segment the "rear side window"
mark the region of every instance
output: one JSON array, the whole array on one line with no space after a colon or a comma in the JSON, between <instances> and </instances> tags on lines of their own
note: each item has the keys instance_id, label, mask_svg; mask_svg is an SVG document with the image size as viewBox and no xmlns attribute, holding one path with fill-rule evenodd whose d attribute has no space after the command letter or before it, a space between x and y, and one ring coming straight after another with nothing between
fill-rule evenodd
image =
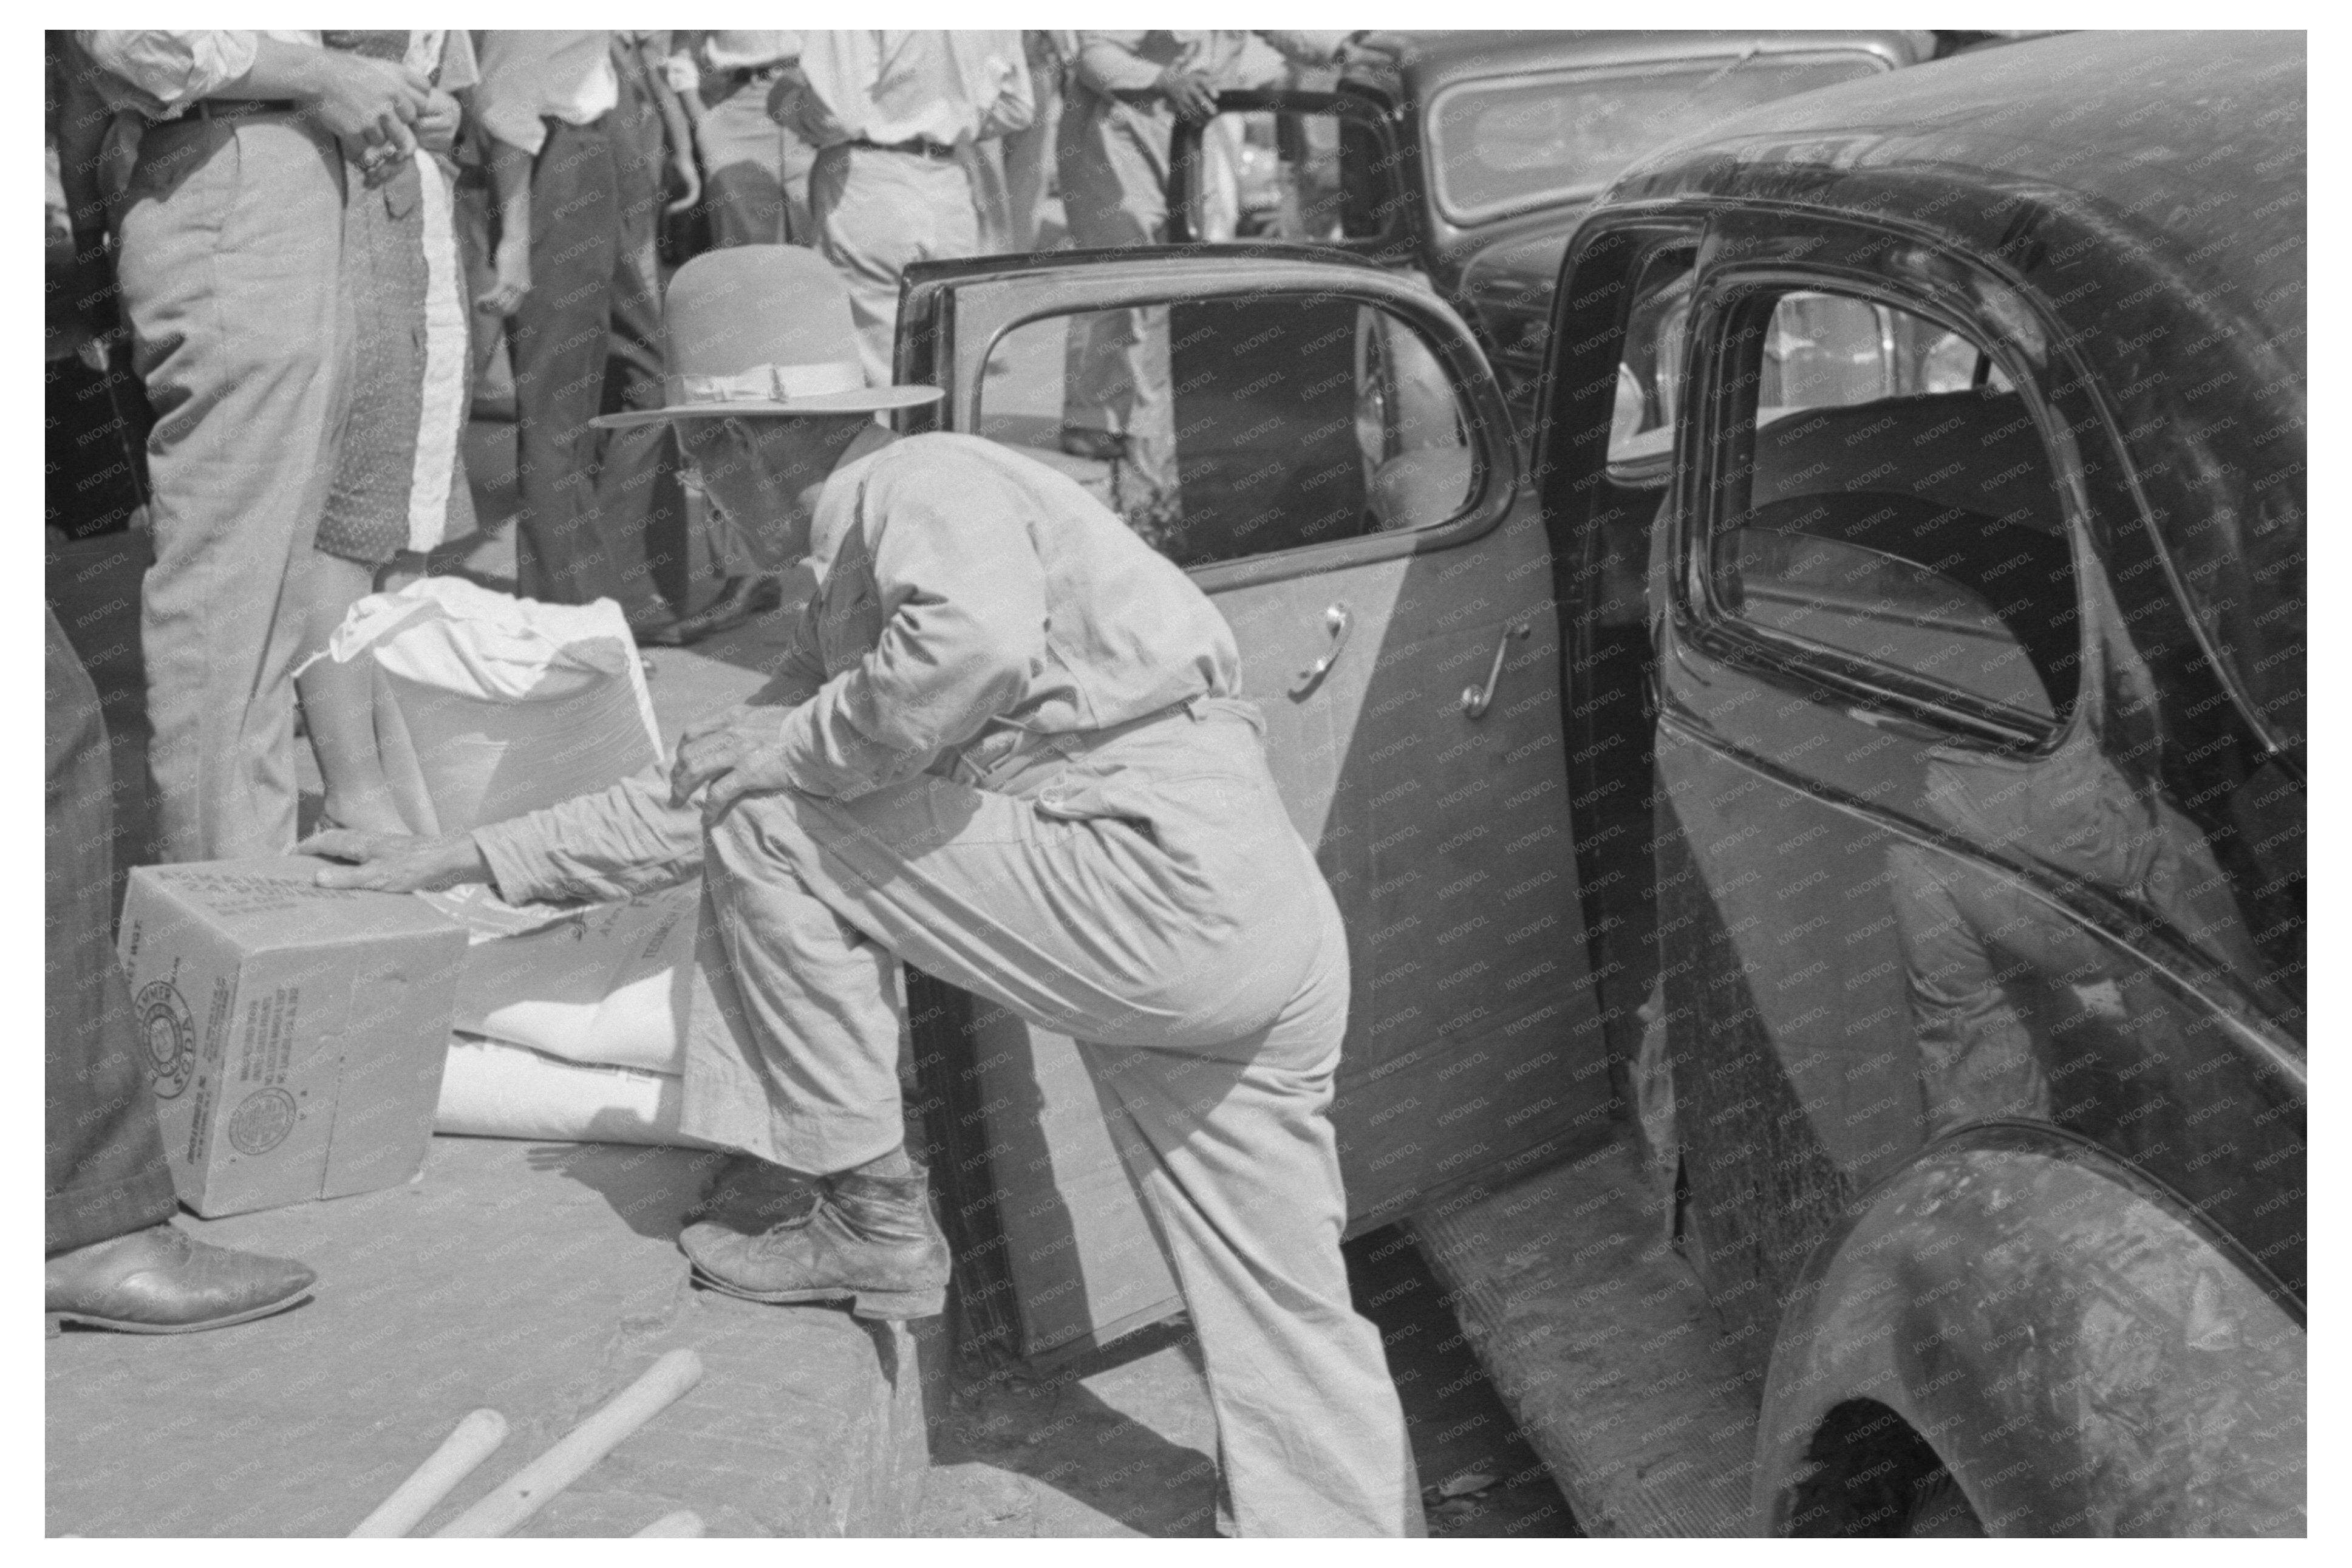
<instances>
[{"instance_id":1,"label":"rear side window","mask_svg":"<svg viewBox=\"0 0 2352 1568\"><path fill-rule=\"evenodd\" d=\"M2061 726L2077 694L2080 627L2074 568L2053 466L2030 409L1982 346L1959 331L1877 300L1815 289L1752 297L1731 313L1721 361L1727 396L1705 565L1715 614L1791 663L1843 672L1916 700L1958 731L2003 744L2039 744Z\"/></svg>"}]
</instances>

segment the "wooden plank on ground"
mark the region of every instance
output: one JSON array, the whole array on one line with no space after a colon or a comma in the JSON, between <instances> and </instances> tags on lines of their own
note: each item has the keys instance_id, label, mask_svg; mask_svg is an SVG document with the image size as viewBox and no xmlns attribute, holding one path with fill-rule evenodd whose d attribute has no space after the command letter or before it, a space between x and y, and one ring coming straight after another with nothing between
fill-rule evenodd
<instances>
[{"instance_id":1,"label":"wooden plank on ground","mask_svg":"<svg viewBox=\"0 0 2352 1568\"><path fill-rule=\"evenodd\" d=\"M1747 1533L1759 1387L1721 1342L1721 1321L1669 1237L1667 1198L1649 1187L1638 1143L1630 1132L1594 1152L1492 1194L1470 1194L1417 1215L1410 1223L1495 1385L1591 1536L1734 1536Z\"/></svg>"}]
</instances>

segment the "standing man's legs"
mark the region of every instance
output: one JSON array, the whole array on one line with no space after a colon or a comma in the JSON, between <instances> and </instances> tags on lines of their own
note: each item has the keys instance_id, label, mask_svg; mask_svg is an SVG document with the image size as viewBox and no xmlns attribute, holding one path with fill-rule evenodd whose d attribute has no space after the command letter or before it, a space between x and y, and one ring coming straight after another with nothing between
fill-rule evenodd
<instances>
[{"instance_id":1,"label":"standing man's legs","mask_svg":"<svg viewBox=\"0 0 2352 1568\"><path fill-rule=\"evenodd\" d=\"M686 521L675 439L667 424L656 424L606 434L592 495L591 535L612 562L610 579L616 597L639 635L664 630L674 621L659 584L667 581L681 606L688 593ZM610 292L608 357L599 412L659 408L664 401L661 290L656 248L663 140L661 124L649 105L631 102L636 88L625 82L623 105L614 119L634 118L631 135L614 137L619 226Z\"/></svg>"},{"instance_id":2,"label":"standing man's legs","mask_svg":"<svg viewBox=\"0 0 2352 1568\"><path fill-rule=\"evenodd\" d=\"M153 739L150 758L163 856L173 861L284 854L293 845L297 813L292 669L304 633L298 584L323 502L348 388L350 318L341 285L343 166L332 140L284 114L169 121L148 130L121 221L120 281L134 339L136 365L158 417L149 446L154 563L143 584L142 638Z\"/></svg>"},{"instance_id":3,"label":"standing man's legs","mask_svg":"<svg viewBox=\"0 0 2352 1568\"><path fill-rule=\"evenodd\" d=\"M596 533L593 502L593 416L599 409L604 384L612 287L620 265L620 184L610 116L582 128L551 120L531 171L530 288L509 323L517 404L517 560L520 594L549 602L583 604L611 591L612 565Z\"/></svg>"},{"instance_id":4,"label":"standing man's legs","mask_svg":"<svg viewBox=\"0 0 2352 1568\"><path fill-rule=\"evenodd\" d=\"M1096 312L1073 322L1074 342L1066 380L1064 425L1066 438L1109 441L1118 447L1156 494L1172 495L1177 484L1166 307ZM1080 247L1125 247L1161 243L1166 234L1165 186L1169 164L1169 126L1165 121L1090 95L1066 108L1061 123L1059 170L1066 223L1073 244Z\"/></svg>"},{"instance_id":5,"label":"standing man's legs","mask_svg":"<svg viewBox=\"0 0 2352 1568\"><path fill-rule=\"evenodd\" d=\"M969 183L956 161L843 144L819 152L810 174L810 201L819 249L848 282L865 374L870 386L888 384L901 279L905 268L915 261L964 258L976 254L979 237Z\"/></svg>"},{"instance_id":6,"label":"standing man's legs","mask_svg":"<svg viewBox=\"0 0 2352 1568\"><path fill-rule=\"evenodd\" d=\"M213 1247L168 1223L178 1208L156 1115L147 1060L153 1047L138 1021L110 938L110 762L97 692L52 614L47 614L46 751L45 1307L53 1334L63 1321L140 1332L182 1332L244 1321L290 1307L305 1297L315 1276L299 1262Z\"/></svg>"},{"instance_id":7,"label":"standing man's legs","mask_svg":"<svg viewBox=\"0 0 2352 1568\"><path fill-rule=\"evenodd\" d=\"M177 1207L122 973L110 941L111 770L97 692L53 615L46 613L46 1252L53 1255L164 1222Z\"/></svg>"},{"instance_id":8,"label":"standing man's legs","mask_svg":"<svg viewBox=\"0 0 2352 1568\"><path fill-rule=\"evenodd\" d=\"M1056 159L1057 134L1063 102L1058 71L1039 72L1032 68L1035 103L1032 124L1003 138L1003 157L1012 223L1011 241L1015 251L1027 252L1038 249L1043 221L1043 211Z\"/></svg>"}]
</instances>

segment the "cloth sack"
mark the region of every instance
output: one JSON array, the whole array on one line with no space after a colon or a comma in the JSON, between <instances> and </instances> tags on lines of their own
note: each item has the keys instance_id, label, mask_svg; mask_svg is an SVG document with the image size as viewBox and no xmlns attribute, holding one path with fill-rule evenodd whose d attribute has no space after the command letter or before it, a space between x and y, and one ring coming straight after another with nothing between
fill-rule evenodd
<instances>
[{"instance_id":1,"label":"cloth sack","mask_svg":"<svg viewBox=\"0 0 2352 1568\"><path fill-rule=\"evenodd\" d=\"M665 758L648 691L623 611L610 599L578 607L520 599L454 577L425 577L391 593L369 595L356 603L319 658L372 661L378 751L398 806L412 831L426 836L459 832L598 790Z\"/></svg>"},{"instance_id":2,"label":"cloth sack","mask_svg":"<svg viewBox=\"0 0 2352 1568\"><path fill-rule=\"evenodd\" d=\"M701 887L698 879L621 902L570 907L506 905L482 886L419 895L468 929L471 939L453 1014L453 1027L573 1062L614 1066L675 1076L683 1070L685 1026L684 978L694 960Z\"/></svg>"},{"instance_id":3,"label":"cloth sack","mask_svg":"<svg viewBox=\"0 0 2352 1568\"><path fill-rule=\"evenodd\" d=\"M698 1147L709 1146L679 1131L683 1093L679 1077L624 1067L578 1063L506 1043L460 1034L452 1037L435 1122L436 1132L541 1141L603 1142Z\"/></svg>"}]
</instances>

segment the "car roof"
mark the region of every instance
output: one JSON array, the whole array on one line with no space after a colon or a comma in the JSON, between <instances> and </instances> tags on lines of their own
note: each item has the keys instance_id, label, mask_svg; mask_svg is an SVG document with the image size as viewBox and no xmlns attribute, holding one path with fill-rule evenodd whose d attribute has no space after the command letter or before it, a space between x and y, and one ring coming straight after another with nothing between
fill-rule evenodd
<instances>
[{"instance_id":1,"label":"car roof","mask_svg":"<svg viewBox=\"0 0 2352 1568\"><path fill-rule=\"evenodd\" d=\"M1398 61L1407 95L1423 99L1456 81L1541 70L1644 64L1682 59L1739 56L1751 49L1763 53L1839 48L1875 51L1899 66L1927 58L1934 44L1930 33L1892 30L1423 30L1395 34L1405 45Z\"/></svg>"},{"instance_id":2,"label":"car roof","mask_svg":"<svg viewBox=\"0 0 2352 1568\"><path fill-rule=\"evenodd\" d=\"M2301 368L2306 190L2305 39L2301 32L2105 33L2053 37L1804 93L1738 114L1693 138L1651 153L1619 177L1608 202L1679 195L1768 195L1777 201L1840 205L1841 182L1790 176L1848 172L1879 177L1852 184L1853 200L1909 172L1998 190L2032 186L2067 193L2126 225L2132 245L2158 247L2188 274L2229 277Z\"/></svg>"}]
</instances>

